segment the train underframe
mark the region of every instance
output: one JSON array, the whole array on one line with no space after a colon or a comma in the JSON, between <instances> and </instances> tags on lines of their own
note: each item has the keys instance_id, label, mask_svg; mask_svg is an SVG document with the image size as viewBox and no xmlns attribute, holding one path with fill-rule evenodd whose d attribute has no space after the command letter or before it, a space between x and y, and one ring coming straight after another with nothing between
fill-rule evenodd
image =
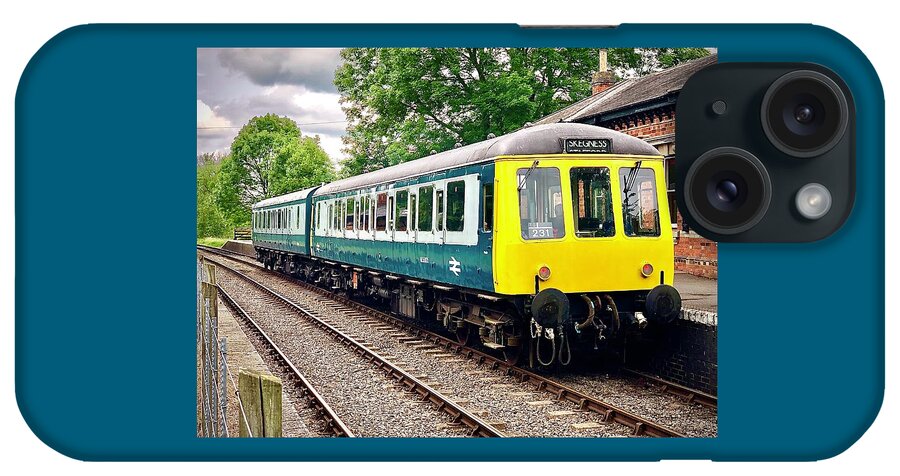
<instances>
[{"instance_id":1,"label":"train underframe","mask_svg":"<svg viewBox=\"0 0 900 476\"><path fill-rule=\"evenodd\" d=\"M649 325L663 325L671 322L680 310L680 295L670 286L660 285L651 290L619 292L566 294L551 288L544 289L534 295L505 296L440 284L322 259L256 247L258 261L271 269L335 292L345 293L351 298L373 300L392 313L406 318L435 321L462 344L471 345L480 343L483 347L502 354L508 363L536 368L551 368L570 365L577 360L615 362L621 359L626 336L640 331Z\"/></svg>"}]
</instances>

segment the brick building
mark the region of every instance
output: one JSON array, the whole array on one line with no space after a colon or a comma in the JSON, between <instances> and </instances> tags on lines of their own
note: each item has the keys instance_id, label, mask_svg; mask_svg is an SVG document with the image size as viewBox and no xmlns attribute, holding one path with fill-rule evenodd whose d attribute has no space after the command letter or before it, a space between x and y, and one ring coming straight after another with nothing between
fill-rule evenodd
<instances>
[{"instance_id":1,"label":"brick building","mask_svg":"<svg viewBox=\"0 0 900 476\"><path fill-rule=\"evenodd\" d=\"M656 147L665 158L666 181L668 186L669 206L671 213L670 220L675 241L675 260L676 270L711 278L717 278L717 244L700 236L688 228L677 209L674 191L674 175L669 173L675 161L676 100L682 87L689 77L699 70L716 62L718 58L715 54L642 77L617 81L614 74L607 69L605 51L601 51L599 69L592 78L592 95L541 119L534 124L543 124L561 122L576 122L601 126L623 132L643 139Z\"/></svg>"}]
</instances>

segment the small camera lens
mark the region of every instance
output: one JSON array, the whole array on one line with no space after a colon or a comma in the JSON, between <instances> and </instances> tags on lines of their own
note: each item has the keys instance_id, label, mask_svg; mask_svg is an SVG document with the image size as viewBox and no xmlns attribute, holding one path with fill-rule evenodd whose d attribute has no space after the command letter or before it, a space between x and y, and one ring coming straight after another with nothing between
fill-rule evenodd
<instances>
[{"instance_id":1,"label":"small camera lens","mask_svg":"<svg viewBox=\"0 0 900 476\"><path fill-rule=\"evenodd\" d=\"M796 121L802 124L808 124L812 122L815 118L815 114L814 109L810 106L806 104L801 104L795 108L794 113L794 117Z\"/></svg>"},{"instance_id":2,"label":"small camera lens","mask_svg":"<svg viewBox=\"0 0 900 476\"><path fill-rule=\"evenodd\" d=\"M761 117L763 128L770 141L780 150L795 157L812 157L823 154L832 148L843 136L848 124L849 110L847 100L841 88L830 78L818 72L807 70L799 70L787 74L777 79L768 89L763 99Z\"/></svg>"},{"instance_id":3,"label":"small camera lens","mask_svg":"<svg viewBox=\"0 0 900 476\"><path fill-rule=\"evenodd\" d=\"M686 175L684 191L685 203L691 216L704 227L715 233L724 234L733 234L743 232L756 224L766 214L771 196L771 185L769 177L762 163L754 156L745 150L731 147L722 147L705 152L692 164Z\"/></svg>"},{"instance_id":4,"label":"small camera lens","mask_svg":"<svg viewBox=\"0 0 900 476\"><path fill-rule=\"evenodd\" d=\"M733 181L729 180L722 180L717 184L716 188L716 192L717 196L720 201L730 203L735 201L738 195L738 190L737 186Z\"/></svg>"}]
</instances>

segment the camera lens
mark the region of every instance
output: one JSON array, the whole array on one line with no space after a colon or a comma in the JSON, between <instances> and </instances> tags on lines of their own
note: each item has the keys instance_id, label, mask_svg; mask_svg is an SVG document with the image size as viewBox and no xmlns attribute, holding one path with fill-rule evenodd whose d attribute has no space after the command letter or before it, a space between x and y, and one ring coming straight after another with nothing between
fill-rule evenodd
<instances>
[{"instance_id":1,"label":"camera lens","mask_svg":"<svg viewBox=\"0 0 900 476\"><path fill-rule=\"evenodd\" d=\"M790 72L776 80L768 89L763 99L761 118L764 131L770 140L777 148L790 155L798 157L812 157L823 154L832 148L843 136L847 126L849 113L846 96L833 80L818 72L806 70Z\"/></svg>"},{"instance_id":2,"label":"camera lens","mask_svg":"<svg viewBox=\"0 0 900 476\"><path fill-rule=\"evenodd\" d=\"M814 120L815 116L814 109L810 106L806 104L801 104L795 108L794 113L794 118L798 123L805 124L809 124Z\"/></svg>"},{"instance_id":3,"label":"camera lens","mask_svg":"<svg viewBox=\"0 0 900 476\"><path fill-rule=\"evenodd\" d=\"M718 183L716 187L717 196L720 201L728 203L732 203L736 199L738 195L738 191L737 186L733 181L729 180L723 180Z\"/></svg>"},{"instance_id":4,"label":"camera lens","mask_svg":"<svg viewBox=\"0 0 900 476\"><path fill-rule=\"evenodd\" d=\"M690 215L704 227L713 232L721 234L733 234L745 231L756 224L765 215L771 196L771 185L769 177L761 162L754 156L745 150L731 147L723 147L708 151L699 157L691 166L686 175L684 197Z\"/></svg>"}]
</instances>

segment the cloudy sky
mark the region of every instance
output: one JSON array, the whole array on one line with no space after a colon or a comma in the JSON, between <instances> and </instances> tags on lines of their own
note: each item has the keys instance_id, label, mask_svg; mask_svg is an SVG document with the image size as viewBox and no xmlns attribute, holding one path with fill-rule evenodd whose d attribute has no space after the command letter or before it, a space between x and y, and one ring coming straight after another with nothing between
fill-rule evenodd
<instances>
[{"instance_id":1,"label":"cloudy sky","mask_svg":"<svg viewBox=\"0 0 900 476\"><path fill-rule=\"evenodd\" d=\"M345 117L340 107L338 93L333 83L334 72L341 62L338 49L313 48L295 49L253 49L198 49L197 76L197 153L215 152L226 153L233 139L245 123L252 117L269 113L286 116L297 122L303 135L319 135L324 149L334 161L343 159L341 137L345 131Z\"/></svg>"}]
</instances>

